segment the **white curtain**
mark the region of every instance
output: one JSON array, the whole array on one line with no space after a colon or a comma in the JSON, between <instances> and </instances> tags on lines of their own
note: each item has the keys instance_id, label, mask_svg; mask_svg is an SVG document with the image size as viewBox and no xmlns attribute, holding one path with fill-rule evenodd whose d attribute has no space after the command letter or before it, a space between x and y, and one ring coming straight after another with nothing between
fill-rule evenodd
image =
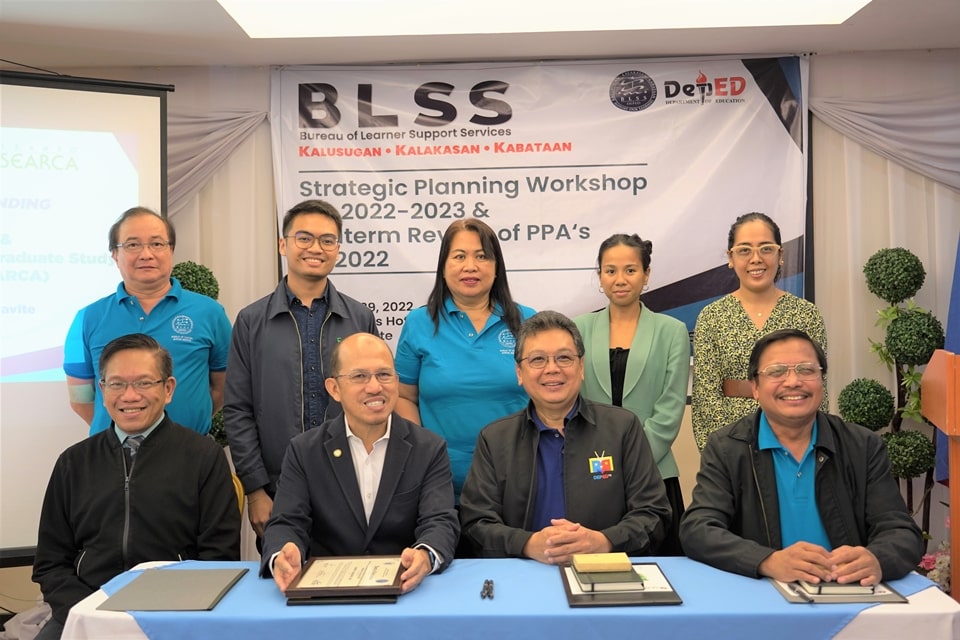
<instances>
[{"instance_id":1,"label":"white curtain","mask_svg":"<svg viewBox=\"0 0 960 640\"><path fill-rule=\"evenodd\" d=\"M834 405L841 389L857 376L878 379L894 392L895 378L870 350L869 339L883 341L883 331L876 325L877 311L886 304L867 290L862 270L867 259L880 248L905 247L918 256L927 270L925 283L914 300L946 323L954 265L960 237L960 50L841 55L816 58L811 61L811 109L815 117L811 133L813 206L813 233L816 302L825 317L829 344L829 388ZM934 545L947 536L945 521L947 511L940 503L950 499L943 486L934 487L930 535ZM914 496L922 495L922 483L914 482Z\"/></svg>"},{"instance_id":2,"label":"white curtain","mask_svg":"<svg viewBox=\"0 0 960 640\"><path fill-rule=\"evenodd\" d=\"M220 282L220 300L232 320L240 309L274 289L278 280L276 210L271 159L270 130L267 121L262 121L195 193L187 198L171 218L177 230L178 238L176 261L191 260L209 266Z\"/></svg>"},{"instance_id":3,"label":"white curtain","mask_svg":"<svg viewBox=\"0 0 960 640\"><path fill-rule=\"evenodd\" d=\"M946 95L938 97L924 97L901 100L865 101L830 98L811 98L811 110L825 124L881 156L956 190L960 190L960 95Z\"/></svg>"},{"instance_id":4,"label":"white curtain","mask_svg":"<svg viewBox=\"0 0 960 640\"><path fill-rule=\"evenodd\" d=\"M268 116L265 111L248 111L190 112L169 110L167 119L168 129L167 143L168 179L168 213L173 216L207 183L215 172L229 160L234 152Z\"/></svg>"}]
</instances>

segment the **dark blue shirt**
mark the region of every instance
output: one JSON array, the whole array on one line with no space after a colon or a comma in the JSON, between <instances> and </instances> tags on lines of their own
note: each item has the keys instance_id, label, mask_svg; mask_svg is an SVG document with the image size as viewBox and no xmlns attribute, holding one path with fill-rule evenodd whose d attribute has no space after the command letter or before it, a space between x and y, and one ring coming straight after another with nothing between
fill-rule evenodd
<instances>
[{"instance_id":1,"label":"dark blue shirt","mask_svg":"<svg viewBox=\"0 0 960 640\"><path fill-rule=\"evenodd\" d=\"M533 512L532 531L539 531L551 524L551 519L565 519L565 501L563 465L564 438L558 429L551 428L545 425L531 405L531 413L534 422L540 432L537 455L536 492ZM576 413L579 399L564 419L564 425Z\"/></svg>"},{"instance_id":2,"label":"dark blue shirt","mask_svg":"<svg viewBox=\"0 0 960 640\"><path fill-rule=\"evenodd\" d=\"M320 425L323 421L329 399L324 384L325 373L323 370L320 349L320 331L329 309L327 294L330 288L325 288L323 295L313 300L309 309L291 292L285 280L285 289L289 307L294 317L300 338L301 346L303 417L304 428L309 429Z\"/></svg>"}]
</instances>

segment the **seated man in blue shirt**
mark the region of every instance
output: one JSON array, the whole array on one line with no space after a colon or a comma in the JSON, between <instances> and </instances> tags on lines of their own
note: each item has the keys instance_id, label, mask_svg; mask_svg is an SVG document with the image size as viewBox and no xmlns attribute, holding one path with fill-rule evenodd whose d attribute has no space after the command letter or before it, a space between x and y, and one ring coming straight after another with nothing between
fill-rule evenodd
<instances>
[{"instance_id":1,"label":"seated man in blue shirt","mask_svg":"<svg viewBox=\"0 0 960 640\"><path fill-rule=\"evenodd\" d=\"M915 568L923 552L922 534L904 506L881 437L864 428L818 410L823 398L827 359L821 347L802 331L787 328L767 335L756 342L750 357L748 375L760 410L712 434L704 450L691 504L681 522L680 539L688 556L718 568L754 577L764 576L783 581L809 580L872 585L886 579L898 579Z\"/></svg>"},{"instance_id":2,"label":"seated man in blue shirt","mask_svg":"<svg viewBox=\"0 0 960 640\"><path fill-rule=\"evenodd\" d=\"M272 577L283 591L297 578L304 562L311 556L399 555L404 570L400 577L402 594L414 589L427 575L444 570L452 560L460 529L454 506L452 475L445 444L440 436L400 417L394 412L399 396L399 383L390 349L380 337L358 332L341 341L331 353L331 374L324 382L332 400L341 404L343 413L292 439L284 457L273 508L264 533L261 576Z\"/></svg>"},{"instance_id":3,"label":"seated man in blue shirt","mask_svg":"<svg viewBox=\"0 0 960 640\"><path fill-rule=\"evenodd\" d=\"M624 551L631 555L652 555L663 540L671 514L660 474L640 421L628 410L585 400L579 393L584 373L584 343L575 323L556 311L543 311L524 321L516 340L515 355L518 380L531 398L526 409L491 423L481 431L461 496L461 519L464 534L484 557L527 557L549 564L568 563L573 554Z\"/></svg>"}]
</instances>

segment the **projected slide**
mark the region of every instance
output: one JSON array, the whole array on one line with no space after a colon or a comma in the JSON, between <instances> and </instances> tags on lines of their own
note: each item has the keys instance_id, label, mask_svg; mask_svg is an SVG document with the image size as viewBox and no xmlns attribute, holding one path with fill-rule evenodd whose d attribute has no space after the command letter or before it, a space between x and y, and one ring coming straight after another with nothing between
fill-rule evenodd
<instances>
[{"instance_id":1,"label":"projected slide","mask_svg":"<svg viewBox=\"0 0 960 640\"><path fill-rule=\"evenodd\" d=\"M0 318L3 339L0 343L0 383L63 380L62 364L64 338L76 310L115 288L120 277L108 251L107 230L121 212L138 202L138 178L132 137L125 146L119 136L110 132L4 128L0 134L0 184L4 185L0 206L3 223L0 238L0 281L3 291Z\"/></svg>"},{"instance_id":2,"label":"projected slide","mask_svg":"<svg viewBox=\"0 0 960 640\"><path fill-rule=\"evenodd\" d=\"M109 80L0 72L0 444L0 560L11 558L29 565L37 536L40 506L54 462L63 450L87 436L88 428L83 419L71 410L63 370L63 343L77 310L115 291L121 278L108 249L108 229L124 211L139 204L161 211L164 203L163 136L167 87Z\"/></svg>"}]
</instances>

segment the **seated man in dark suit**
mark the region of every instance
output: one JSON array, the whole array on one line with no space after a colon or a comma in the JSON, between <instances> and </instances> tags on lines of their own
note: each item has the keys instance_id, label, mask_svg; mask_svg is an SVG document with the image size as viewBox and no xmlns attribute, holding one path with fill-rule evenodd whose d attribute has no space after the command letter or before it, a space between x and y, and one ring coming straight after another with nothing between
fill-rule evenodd
<instances>
[{"instance_id":1,"label":"seated man in dark suit","mask_svg":"<svg viewBox=\"0 0 960 640\"><path fill-rule=\"evenodd\" d=\"M343 414L293 438L284 458L272 513L265 530L261 571L262 577L272 576L282 591L297 577L308 556L400 555L404 571L401 575L402 594L414 589L428 574L441 571L452 561L459 534L459 525L454 506L452 474L444 440L393 413L400 393L391 350L380 338L360 332L343 340L332 352L332 376L324 380L329 396L342 405Z\"/></svg>"},{"instance_id":2,"label":"seated man in dark suit","mask_svg":"<svg viewBox=\"0 0 960 640\"><path fill-rule=\"evenodd\" d=\"M239 560L240 513L226 455L212 439L172 422L163 410L173 397L176 384L170 354L147 334L131 334L110 341L99 357L99 382L111 427L65 450L56 462L42 506L33 575L54 615L37 637L47 640L60 637L69 609L117 575L141 562L188 559L211 560Z\"/></svg>"},{"instance_id":3,"label":"seated man in dark suit","mask_svg":"<svg viewBox=\"0 0 960 640\"><path fill-rule=\"evenodd\" d=\"M523 322L516 340L515 355L518 380L531 398L528 408L487 425L480 433L474 455L461 495L461 516L464 535L483 557L526 557L550 564L567 564L573 554L622 551L632 555L653 555L664 538L671 515L664 485L642 426L634 413L622 408L593 402L579 395L584 373L584 343L575 323L556 311L543 311Z\"/></svg>"},{"instance_id":4,"label":"seated man in dark suit","mask_svg":"<svg viewBox=\"0 0 960 640\"><path fill-rule=\"evenodd\" d=\"M904 505L882 439L870 430L819 410L824 396L825 352L805 332L785 328L758 339L749 358L748 375L759 410L713 433L704 449L691 504L681 522L681 542L689 557L727 571L783 581L807 580L872 585L886 579L899 579L916 567L924 550L921 532Z\"/></svg>"}]
</instances>

